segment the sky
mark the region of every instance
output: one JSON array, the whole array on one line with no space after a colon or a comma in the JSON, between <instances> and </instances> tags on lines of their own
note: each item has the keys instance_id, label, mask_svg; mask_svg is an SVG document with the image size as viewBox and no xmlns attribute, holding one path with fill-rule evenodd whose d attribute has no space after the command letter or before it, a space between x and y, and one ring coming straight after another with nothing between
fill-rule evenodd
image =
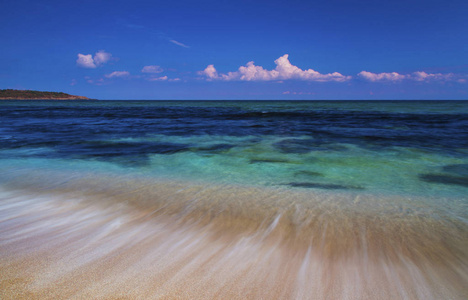
<instances>
[{"instance_id":1,"label":"sky","mask_svg":"<svg viewBox=\"0 0 468 300\"><path fill-rule=\"evenodd\" d=\"M0 6L0 89L25 89L63 92L97 99L214 100L277 100L420 99L468 99L468 0L374 0L244 1L206 0L192 1L182 0L164 1L116 0L110 1L2 0Z\"/></svg>"}]
</instances>

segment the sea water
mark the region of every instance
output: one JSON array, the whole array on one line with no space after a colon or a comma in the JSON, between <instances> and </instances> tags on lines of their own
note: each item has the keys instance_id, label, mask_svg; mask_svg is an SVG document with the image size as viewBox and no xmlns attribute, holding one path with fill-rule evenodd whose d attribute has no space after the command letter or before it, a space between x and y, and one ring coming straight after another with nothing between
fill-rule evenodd
<instances>
[{"instance_id":1,"label":"sea water","mask_svg":"<svg viewBox=\"0 0 468 300\"><path fill-rule=\"evenodd\" d=\"M37 297L62 297L246 298L441 299L466 299L468 282L468 102L464 101L2 101L0 105L0 251L0 263L6 296Z\"/></svg>"}]
</instances>

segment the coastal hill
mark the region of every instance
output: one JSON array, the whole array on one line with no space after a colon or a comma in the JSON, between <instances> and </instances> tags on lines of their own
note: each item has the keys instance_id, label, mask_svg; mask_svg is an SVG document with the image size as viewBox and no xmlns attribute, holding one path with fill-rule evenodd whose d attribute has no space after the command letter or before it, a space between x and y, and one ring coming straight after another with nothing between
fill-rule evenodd
<instances>
[{"instance_id":1,"label":"coastal hill","mask_svg":"<svg viewBox=\"0 0 468 300\"><path fill-rule=\"evenodd\" d=\"M0 100L92 100L86 97L72 95L61 92L47 92L28 90L1 89L0 90Z\"/></svg>"}]
</instances>

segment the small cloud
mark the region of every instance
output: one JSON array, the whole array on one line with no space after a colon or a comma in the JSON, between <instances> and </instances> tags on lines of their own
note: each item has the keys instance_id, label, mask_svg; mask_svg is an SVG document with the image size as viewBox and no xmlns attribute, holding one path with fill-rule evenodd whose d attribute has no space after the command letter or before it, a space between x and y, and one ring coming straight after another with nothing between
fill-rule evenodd
<instances>
[{"instance_id":1,"label":"small cloud","mask_svg":"<svg viewBox=\"0 0 468 300\"><path fill-rule=\"evenodd\" d=\"M146 79L149 81L163 81L168 80L168 77L167 76L163 76L161 77L156 77Z\"/></svg>"},{"instance_id":2,"label":"small cloud","mask_svg":"<svg viewBox=\"0 0 468 300\"><path fill-rule=\"evenodd\" d=\"M104 76L107 78L122 77L126 77L130 75L130 73L126 71L115 71L113 72Z\"/></svg>"},{"instance_id":3,"label":"small cloud","mask_svg":"<svg viewBox=\"0 0 468 300\"><path fill-rule=\"evenodd\" d=\"M378 74L366 71L362 71L357 75L360 77L372 82L383 81L398 81L402 80L406 78L406 76L395 72L389 73L378 73Z\"/></svg>"},{"instance_id":4,"label":"small cloud","mask_svg":"<svg viewBox=\"0 0 468 300\"><path fill-rule=\"evenodd\" d=\"M100 86L104 84L104 79L102 78L95 80L94 80L87 76L88 77L85 77L87 83Z\"/></svg>"},{"instance_id":5,"label":"small cloud","mask_svg":"<svg viewBox=\"0 0 468 300\"><path fill-rule=\"evenodd\" d=\"M168 81L172 82L176 82L182 80L179 78L174 78L172 79L168 79Z\"/></svg>"},{"instance_id":6,"label":"small cloud","mask_svg":"<svg viewBox=\"0 0 468 300\"><path fill-rule=\"evenodd\" d=\"M77 84L77 80L76 79L72 79L71 83L70 84L71 86L75 86Z\"/></svg>"},{"instance_id":7,"label":"small cloud","mask_svg":"<svg viewBox=\"0 0 468 300\"><path fill-rule=\"evenodd\" d=\"M111 58L113 54L103 51L105 50L101 50L97 52L96 52L94 56L94 57L90 54L85 55L80 53L78 54L78 58L76 61L77 65L84 68L95 68L103 64L108 62Z\"/></svg>"},{"instance_id":8,"label":"small cloud","mask_svg":"<svg viewBox=\"0 0 468 300\"><path fill-rule=\"evenodd\" d=\"M440 81L449 81L454 80L455 75L452 73L443 74L441 73L429 73L418 71L413 73L410 76L411 79L418 81L429 81L433 80Z\"/></svg>"},{"instance_id":9,"label":"small cloud","mask_svg":"<svg viewBox=\"0 0 468 300\"><path fill-rule=\"evenodd\" d=\"M302 92L290 91L286 91L281 94L286 95L314 95L317 93L309 92Z\"/></svg>"},{"instance_id":10,"label":"small cloud","mask_svg":"<svg viewBox=\"0 0 468 300\"><path fill-rule=\"evenodd\" d=\"M78 58L76 61L77 65L84 68L96 68L96 66L93 59L91 54L86 55L80 54L78 54Z\"/></svg>"},{"instance_id":11,"label":"small cloud","mask_svg":"<svg viewBox=\"0 0 468 300\"><path fill-rule=\"evenodd\" d=\"M154 65L150 65L148 66L144 66L141 72L146 73L159 73L163 72L163 70L160 66Z\"/></svg>"},{"instance_id":12,"label":"small cloud","mask_svg":"<svg viewBox=\"0 0 468 300\"><path fill-rule=\"evenodd\" d=\"M456 80L455 74L451 73L446 74L438 73L427 73L423 71L419 71L404 75L396 72L386 73L374 73L366 71L361 71L358 76L368 81L375 82L398 82L404 80L409 80L421 82L436 81L451 81Z\"/></svg>"},{"instance_id":13,"label":"small cloud","mask_svg":"<svg viewBox=\"0 0 468 300\"><path fill-rule=\"evenodd\" d=\"M101 65L107 62L111 59L112 55L111 53L108 53L103 50L101 50L97 52L94 57L94 62L96 65L97 66Z\"/></svg>"},{"instance_id":14,"label":"small cloud","mask_svg":"<svg viewBox=\"0 0 468 300\"><path fill-rule=\"evenodd\" d=\"M203 75L207 77L207 79L211 80L214 79L218 79L219 77L217 72L213 65L209 65L202 71L196 72L200 75Z\"/></svg>"},{"instance_id":15,"label":"small cloud","mask_svg":"<svg viewBox=\"0 0 468 300\"><path fill-rule=\"evenodd\" d=\"M182 43L172 39L168 41L170 41L170 42L176 45L186 48L190 48L190 47Z\"/></svg>"},{"instance_id":16,"label":"small cloud","mask_svg":"<svg viewBox=\"0 0 468 300\"><path fill-rule=\"evenodd\" d=\"M226 74L218 74L213 65L209 65L205 70L197 72L199 73L197 74L206 76L208 80L215 80L213 79L228 81L234 80L247 81L278 81L294 79L309 81L325 82L332 81L342 82L350 80L352 76L345 76L337 72L327 74L323 74L311 69L303 70L298 67L291 64L288 58L288 54L286 54L275 60L276 68L272 70L267 70L260 66L256 66L253 61L249 62L244 66L239 67L238 71L233 72L229 72Z\"/></svg>"}]
</instances>

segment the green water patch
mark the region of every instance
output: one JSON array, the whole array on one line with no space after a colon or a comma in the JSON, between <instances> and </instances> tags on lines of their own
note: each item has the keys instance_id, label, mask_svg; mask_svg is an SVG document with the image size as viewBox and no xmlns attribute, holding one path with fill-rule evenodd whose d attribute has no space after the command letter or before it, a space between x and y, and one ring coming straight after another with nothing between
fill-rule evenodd
<instances>
[{"instance_id":1,"label":"green water patch","mask_svg":"<svg viewBox=\"0 0 468 300\"><path fill-rule=\"evenodd\" d=\"M278 136L252 136L244 137L203 135L199 136L181 136L150 135L143 137L93 141L78 141L74 144L60 145L53 147L11 149L0 151L0 160L4 161L18 159L28 164L37 163L61 169L69 167L76 170L80 166L89 170L106 170L152 177L188 180L198 180L223 184L233 184L263 186L278 186L285 185L292 188L323 189L350 191L383 192L393 194L459 196L465 199L466 190L467 166L466 159L455 156L431 153L417 148L395 147L387 150L377 151L362 148L353 144L336 144L347 151L328 151L316 150L305 153L298 151L283 152L276 146L285 138ZM309 140L305 135L293 140Z\"/></svg>"}]
</instances>

